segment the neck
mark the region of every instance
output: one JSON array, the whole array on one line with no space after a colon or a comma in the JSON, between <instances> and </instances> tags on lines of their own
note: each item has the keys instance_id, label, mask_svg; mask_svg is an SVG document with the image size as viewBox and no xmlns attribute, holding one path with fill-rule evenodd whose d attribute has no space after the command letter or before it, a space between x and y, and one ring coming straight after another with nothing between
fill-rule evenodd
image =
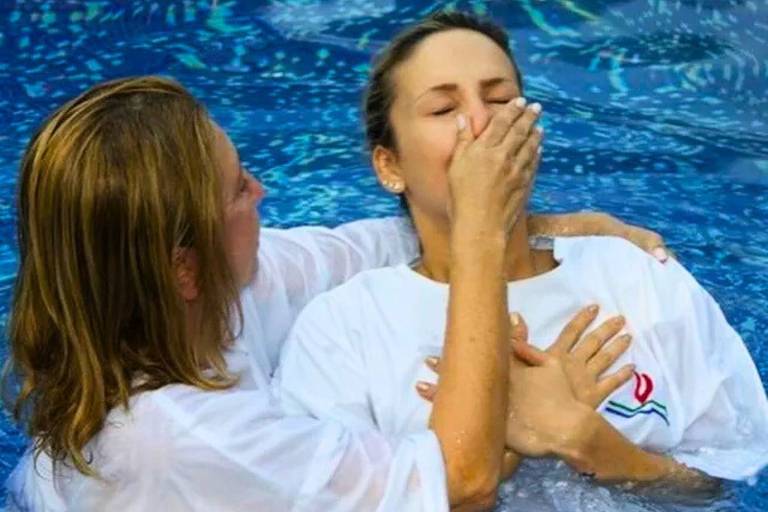
<instances>
[{"instance_id":1,"label":"neck","mask_svg":"<svg viewBox=\"0 0 768 512\"><path fill-rule=\"evenodd\" d=\"M417 271L433 280L441 282L450 282L450 224L445 220L437 221L433 218L413 211L413 220L422 245L422 259ZM505 276L508 282L531 277L552 268L547 260L536 255L530 248L528 240L527 213L523 212L509 234L506 248L505 261Z\"/></svg>"}]
</instances>

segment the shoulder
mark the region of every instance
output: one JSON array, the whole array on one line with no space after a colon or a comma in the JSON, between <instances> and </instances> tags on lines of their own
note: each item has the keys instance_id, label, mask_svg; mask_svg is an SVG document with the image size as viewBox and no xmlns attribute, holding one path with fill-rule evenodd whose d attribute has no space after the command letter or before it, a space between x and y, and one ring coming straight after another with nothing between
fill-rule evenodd
<instances>
[{"instance_id":1,"label":"shoulder","mask_svg":"<svg viewBox=\"0 0 768 512\"><path fill-rule=\"evenodd\" d=\"M678 261L671 259L665 263L660 262L650 254L623 238L602 236L559 238L555 240L555 258L564 262L585 277L595 279L604 279L616 286L641 286L651 284L659 285L677 283L687 287L695 285L695 281Z\"/></svg>"},{"instance_id":2,"label":"shoulder","mask_svg":"<svg viewBox=\"0 0 768 512\"><path fill-rule=\"evenodd\" d=\"M579 282L595 290L604 290L622 305L643 306L649 313L654 312L653 318L692 318L695 311L720 311L713 298L680 262L672 258L663 263L626 240L614 237L582 237L571 239L558 239L555 246L556 256L571 265L571 273ZM722 313L715 315L720 318Z\"/></svg>"},{"instance_id":3,"label":"shoulder","mask_svg":"<svg viewBox=\"0 0 768 512\"><path fill-rule=\"evenodd\" d=\"M622 238L610 236L589 236L585 237L571 237L555 239L555 251L556 257L569 258L585 261L593 261L601 263L644 265L650 262L658 262L650 255L632 243Z\"/></svg>"},{"instance_id":4,"label":"shoulder","mask_svg":"<svg viewBox=\"0 0 768 512\"><path fill-rule=\"evenodd\" d=\"M319 294L309 302L299 315L297 323L314 319L320 319L325 322L336 319L345 318L356 319L355 312L362 310L369 306L370 302L387 296L398 290L403 278L399 267L385 267L360 272L345 282L330 290Z\"/></svg>"}]
</instances>

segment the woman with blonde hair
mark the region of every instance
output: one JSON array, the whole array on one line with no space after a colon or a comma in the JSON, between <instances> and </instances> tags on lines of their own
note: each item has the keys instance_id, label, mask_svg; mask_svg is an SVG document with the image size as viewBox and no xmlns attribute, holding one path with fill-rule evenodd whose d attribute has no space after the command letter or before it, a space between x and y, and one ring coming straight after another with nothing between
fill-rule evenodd
<instances>
[{"instance_id":1,"label":"woman with blonde hair","mask_svg":"<svg viewBox=\"0 0 768 512\"><path fill-rule=\"evenodd\" d=\"M313 296L338 284L362 269L407 261L416 254L415 238L400 220L363 221L329 229L260 230L257 207L264 193L260 184L242 166L229 138L185 89L171 80L140 76L97 85L59 108L34 135L22 159L19 186L18 229L20 260L10 322L11 358L5 396L12 395L14 413L29 435L33 445L9 479L11 509L43 511L166 510L437 510L471 502L487 490L488 480L468 478L486 463L474 454L503 450L501 415L506 408L506 361L508 329L499 263L502 249L478 242L495 237L514 210L515 191L531 173L511 174L501 155L505 149L478 146L452 168L454 271L446 353L464 354L440 378L454 407L436 408L433 429L392 443L377 431L302 416L286 417L267 387L283 337L301 307ZM586 221L577 217L533 220L578 231ZM471 417L455 406L472 396ZM500 117L494 129L503 135L512 125ZM637 230L640 239L657 246L656 237ZM627 228L610 220L606 229Z\"/></svg>"}]
</instances>

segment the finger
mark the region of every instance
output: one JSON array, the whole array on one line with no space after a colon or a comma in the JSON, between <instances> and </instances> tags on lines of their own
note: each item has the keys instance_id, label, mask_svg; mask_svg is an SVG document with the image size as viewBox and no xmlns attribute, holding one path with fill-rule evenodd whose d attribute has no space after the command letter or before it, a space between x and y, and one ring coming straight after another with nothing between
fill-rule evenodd
<instances>
[{"instance_id":1,"label":"finger","mask_svg":"<svg viewBox=\"0 0 768 512\"><path fill-rule=\"evenodd\" d=\"M634 375L635 365L630 364L623 367L617 371L600 379L597 385L597 393L598 403L594 405L596 406L631 379Z\"/></svg>"},{"instance_id":2,"label":"finger","mask_svg":"<svg viewBox=\"0 0 768 512\"><path fill-rule=\"evenodd\" d=\"M529 175L528 179L532 179L535 175L538 169L541 162L542 157L543 145L543 128L540 134L542 139L536 149L536 155L532 163L531 162L526 170Z\"/></svg>"},{"instance_id":3,"label":"finger","mask_svg":"<svg viewBox=\"0 0 768 512\"><path fill-rule=\"evenodd\" d=\"M599 376L614 364L622 354L626 352L631 343L631 337L628 333L619 337L612 342L604 345L588 362L588 367L592 375Z\"/></svg>"},{"instance_id":4,"label":"finger","mask_svg":"<svg viewBox=\"0 0 768 512\"><path fill-rule=\"evenodd\" d=\"M625 238L652 255L659 261L663 263L667 262L672 255L670 250L666 248L664 240L658 233L644 228L624 223L617 219L611 218L610 221L618 224L619 228L619 236Z\"/></svg>"},{"instance_id":5,"label":"finger","mask_svg":"<svg viewBox=\"0 0 768 512\"><path fill-rule=\"evenodd\" d=\"M526 108L524 112L513 124L506 134L503 141L501 143L505 150L508 158L517 155L531 134L535 132L534 127L540 116L542 107L540 103L533 103Z\"/></svg>"},{"instance_id":6,"label":"finger","mask_svg":"<svg viewBox=\"0 0 768 512\"><path fill-rule=\"evenodd\" d=\"M513 359L516 359L531 366L541 366L547 363L549 357L547 353L539 349L528 343L516 340L512 341L512 351Z\"/></svg>"},{"instance_id":7,"label":"finger","mask_svg":"<svg viewBox=\"0 0 768 512\"><path fill-rule=\"evenodd\" d=\"M596 329L588 334L572 351L573 356L583 361L587 361L598 353L601 347L616 336L626 324L625 320L623 316L619 315L611 318L605 321Z\"/></svg>"},{"instance_id":8,"label":"finger","mask_svg":"<svg viewBox=\"0 0 768 512\"><path fill-rule=\"evenodd\" d=\"M538 150L542 141L542 132L537 128L530 135L517 155L507 155L510 159L510 169L506 177L510 187L518 189L528 190L531 184L533 177L532 166L539 156Z\"/></svg>"},{"instance_id":9,"label":"finger","mask_svg":"<svg viewBox=\"0 0 768 512\"><path fill-rule=\"evenodd\" d=\"M473 143L475 139L471 126L472 120L471 116L460 113L456 116L457 135L457 139L453 154L454 158L463 153L469 145Z\"/></svg>"},{"instance_id":10,"label":"finger","mask_svg":"<svg viewBox=\"0 0 768 512\"><path fill-rule=\"evenodd\" d=\"M526 100L522 97L513 99L505 105L492 117L488 125L483 132L477 139L488 147L496 146L502 143L513 125L525 111Z\"/></svg>"},{"instance_id":11,"label":"finger","mask_svg":"<svg viewBox=\"0 0 768 512\"><path fill-rule=\"evenodd\" d=\"M553 354L562 355L568 353L581 338L586 330L596 317L599 311L599 305L591 305L581 310L572 318L561 332L557 339L546 351Z\"/></svg>"},{"instance_id":12,"label":"finger","mask_svg":"<svg viewBox=\"0 0 768 512\"><path fill-rule=\"evenodd\" d=\"M510 314L510 339L524 342L528 342L528 329L526 324L522 316L518 312L514 312Z\"/></svg>"},{"instance_id":13,"label":"finger","mask_svg":"<svg viewBox=\"0 0 768 512\"><path fill-rule=\"evenodd\" d=\"M531 184L535 177L541 161L542 155L542 148L541 143L536 149L536 153L532 161L528 163L528 165L523 168L520 175L521 183L516 186L520 187L524 187L528 190L530 190ZM510 174L510 179L514 179L515 174L514 171Z\"/></svg>"},{"instance_id":14,"label":"finger","mask_svg":"<svg viewBox=\"0 0 768 512\"><path fill-rule=\"evenodd\" d=\"M416 390L419 395L426 400L430 402L433 401L438 389L436 385L423 381L419 381L416 385Z\"/></svg>"},{"instance_id":15,"label":"finger","mask_svg":"<svg viewBox=\"0 0 768 512\"><path fill-rule=\"evenodd\" d=\"M658 260L663 263L667 261L669 257L663 238L656 232L636 226L628 225L626 229L627 238L633 243L639 247L643 248L647 252L653 255Z\"/></svg>"},{"instance_id":16,"label":"finger","mask_svg":"<svg viewBox=\"0 0 768 512\"><path fill-rule=\"evenodd\" d=\"M663 263L667 262L671 255L669 250L662 246L658 246L653 248L650 252L659 262Z\"/></svg>"},{"instance_id":17,"label":"finger","mask_svg":"<svg viewBox=\"0 0 768 512\"><path fill-rule=\"evenodd\" d=\"M439 370L440 358L435 356L430 356L426 358L425 357L425 362L428 367L434 372L438 374L439 374Z\"/></svg>"},{"instance_id":18,"label":"finger","mask_svg":"<svg viewBox=\"0 0 768 512\"><path fill-rule=\"evenodd\" d=\"M506 448L503 455L502 464L502 474L507 475L511 475L518 466L522 458L515 452Z\"/></svg>"}]
</instances>

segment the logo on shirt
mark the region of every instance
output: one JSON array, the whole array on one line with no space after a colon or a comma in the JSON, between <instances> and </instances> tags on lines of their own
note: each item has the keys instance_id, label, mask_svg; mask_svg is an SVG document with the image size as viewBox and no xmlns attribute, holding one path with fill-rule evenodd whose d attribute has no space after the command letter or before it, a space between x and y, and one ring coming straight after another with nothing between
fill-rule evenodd
<instances>
[{"instance_id":1,"label":"logo on shirt","mask_svg":"<svg viewBox=\"0 0 768 512\"><path fill-rule=\"evenodd\" d=\"M634 392L634 402L630 404L625 404L615 400L609 400L604 410L609 413L617 415L626 418L632 418L638 415L655 415L659 417L669 426L667 406L651 398L654 390L654 383L652 377L645 373L634 372L635 383Z\"/></svg>"}]
</instances>

